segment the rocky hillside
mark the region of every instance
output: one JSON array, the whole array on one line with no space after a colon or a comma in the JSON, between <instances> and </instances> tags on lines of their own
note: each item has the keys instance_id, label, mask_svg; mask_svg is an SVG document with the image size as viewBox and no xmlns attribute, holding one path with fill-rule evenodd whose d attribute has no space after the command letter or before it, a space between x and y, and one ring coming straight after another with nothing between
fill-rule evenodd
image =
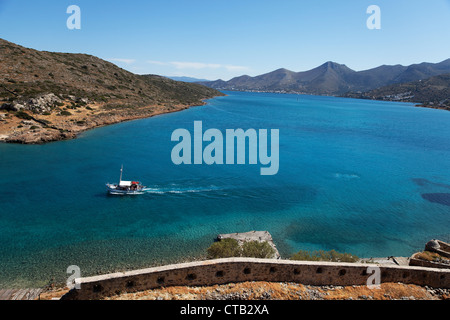
<instances>
[{"instance_id":1,"label":"rocky hillside","mask_svg":"<svg viewBox=\"0 0 450 320\"><path fill-rule=\"evenodd\" d=\"M90 55L39 51L22 47L0 38L0 69L1 73L0 84L0 139L9 142L38 143L75 137L77 133L97 126L181 110L190 106L203 104L203 100L224 94L215 90L198 84L179 82L156 75L137 75L122 69L111 63Z\"/></svg>"},{"instance_id":2,"label":"rocky hillside","mask_svg":"<svg viewBox=\"0 0 450 320\"><path fill-rule=\"evenodd\" d=\"M344 95L347 97L380 100L393 101L412 102L421 103L421 106L450 110L450 73L447 74L431 77L427 79L406 83L387 86L366 92L360 93L351 93Z\"/></svg>"},{"instance_id":3,"label":"rocky hillside","mask_svg":"<svg viewBox=\"0 0 450 320\"><path fill-rule=\"evenodd\" d=\"M359 91L363 92L388 85L414 81L425 79L429 77L450 72L450 59L437 63L424 63L407 66L395 65L391 66L385 65L372 69L361 71L355 71L342 64L331 62L327 62L320 66L310 70L301 72L295 72L285 69L279 69L272 72L254 77L244 75L227 81L220 80L200 83L212 88L228 90L249 91L288 92L323 95L340 95L351 91L354 92Z\"/></svg>"}]
</instances>

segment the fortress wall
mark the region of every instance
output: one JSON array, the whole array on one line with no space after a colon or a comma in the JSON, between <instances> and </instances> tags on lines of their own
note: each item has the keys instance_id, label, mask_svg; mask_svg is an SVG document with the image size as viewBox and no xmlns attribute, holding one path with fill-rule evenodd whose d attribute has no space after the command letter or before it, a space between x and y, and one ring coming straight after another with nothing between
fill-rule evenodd
<instances>
[{"instance_id":1,"label":"fortress wall","mask_svg":"<svg viewBox=\"0 0 450 320\"><path fill-rule=\"evenodd\" d=\"M267 259L243 258L227 258L221 259L163 266L119 273L77 279L76 283L81 285L81 289L73 289L62 299L77 299L81 300L96 299L120 293L140 291L162 287L173 286L197 286L221 284L249 281L292 282L308 285L366 285L373 271L368 272L368 267L380 267L381 283L388 282L399 282L407 284L444 288L450 288L450 270L420 267L350 263L315 262Z\"/></svg>"}]
</instances>

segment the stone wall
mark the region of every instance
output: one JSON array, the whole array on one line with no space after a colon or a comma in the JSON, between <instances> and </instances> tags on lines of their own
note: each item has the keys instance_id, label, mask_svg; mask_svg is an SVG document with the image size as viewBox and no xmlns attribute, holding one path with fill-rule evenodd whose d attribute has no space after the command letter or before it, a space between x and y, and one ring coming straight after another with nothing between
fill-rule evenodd
<instances>
[{"instance_id":1,"label":"stone wall","mask_svg":"<svg viewBox=\"0 0 450 320\"><path fill-rule=\"evenodd\" d=\"M380 267L381 282L399 282L439 288L450 288L450 270L419 267L382 265L350 263L315 262L266 259L244 258L228 258L224 259L211 260L164 266L126 272L77 279L75 283L80 284L81 289L73 289L61 299L76 299L80 300L97 299L119 293L141 291L160 287L175 286L198 286L250 281L294 282L309 285L365 285L371 274L367 273L367 268L376 266Z\"/></svg>"},{"instance_id":2,"label":"stone wall","mask_svg":"<svg viewBox=\"0 0 450 320\"><path fill-rule=\"evenodd\" d=\"M432 268L441 268L450 269L450 264L446 264L433 262L431 261L427 261L420 259L415 258L416 254L410 258L409 263L410 266L418 266Z\"/></svg>"}]
</instances>

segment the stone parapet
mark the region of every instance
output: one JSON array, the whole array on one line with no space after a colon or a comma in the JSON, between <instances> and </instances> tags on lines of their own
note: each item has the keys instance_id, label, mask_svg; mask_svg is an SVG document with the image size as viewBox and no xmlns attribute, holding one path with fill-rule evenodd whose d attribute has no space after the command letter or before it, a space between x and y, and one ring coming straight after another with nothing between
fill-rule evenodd
<instances>
[{"instance_id":1,"label":"stone parapet","mask_svg":"<svg viewBox=\"0 0 450 320\"><path fill-rule=\"evenodd\" d=\"M226 258L220 259L178 264L90 277L77 279L75 283L80 285L80 289L73 289L61 298L79 300L100 299L104 297L127 292L142 291L161 287L176 286L199 286L254 281L283 282L293 282L308 285L337 285L341 286L356 285L365 285L372 273L368 271L368 267L379 267L381 283L390 282L396 282L441 288L450 288L450 270L419 267L350 263L319 262L245 258Z\"/></svg>"}]
</instances>

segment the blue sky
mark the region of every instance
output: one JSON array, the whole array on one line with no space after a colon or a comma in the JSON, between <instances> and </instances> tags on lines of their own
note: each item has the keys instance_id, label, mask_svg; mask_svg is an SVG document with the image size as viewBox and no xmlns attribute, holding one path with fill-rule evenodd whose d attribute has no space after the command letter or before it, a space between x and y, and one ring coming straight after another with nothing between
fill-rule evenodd
<instances>
[{"instance_id":1,"label":"blue sky","mask_svg":"<svg viewBox=\"0 0 450 320\"><path fill-rule=\"evenodd\" d=\"M153 73L169 76L189 76L214 80L220 78L225 80L244 74L254 76L283 67L295 71L308 70L330 60L344 64L355 70L364 70L384 64L401 64L406 65L423 62L437 62L450 58L450 0L345 0L341 1L331 0L304 1L300 0L229 0L225 1L207 0L137 0L122 1L114 0L38 0L0 0L0 37L18 44L40 50L91 54L110 61L127 70L141 74ZM74 4L81 8L81 30L70 30L66 27L67 7ZM369 30L365 25L370 15L366 13L368 6L375 4L381 8L381 30Z\"/></svg>"}]
</instances>

